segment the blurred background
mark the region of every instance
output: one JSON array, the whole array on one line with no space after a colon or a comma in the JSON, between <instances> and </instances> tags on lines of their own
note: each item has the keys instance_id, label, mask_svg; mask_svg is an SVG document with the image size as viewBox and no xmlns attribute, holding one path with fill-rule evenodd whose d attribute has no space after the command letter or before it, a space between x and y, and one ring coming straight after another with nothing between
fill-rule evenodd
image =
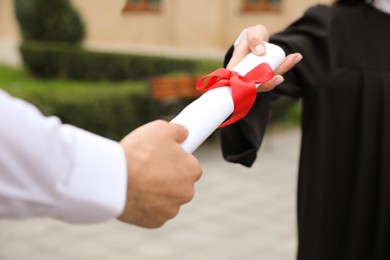
<instances>
[{"instance_id":1,"label":"blurred background","mask_svg":"<svg viewBox=\"0 0 390 260\"><path fill-rule=\"evenodd\" d=\"M320 3L327 4L331 1L300 0L120 0L0 0L0 88L34 104L46 115L56 115L63 121L118 141L129 132L142 124L157 118L169 119L200 94L193 91L197 78L222 66L225 53L242 29L259 23L265 25L271 33L280 30L300 16L309 6ZM299 141L299 102L281 98L273 103L267 139L255 165L250 169L224 162L220 153L217 130L196 152L205 173L197 188L196 199L182 210L178 217L159 230L146 230L124 225L115 221L91 226L73 226L47 219L20 221L0 220L0 259L214 259L294 259L296 234L295 229L295 188Z\"/></svg>"}]
</instances>

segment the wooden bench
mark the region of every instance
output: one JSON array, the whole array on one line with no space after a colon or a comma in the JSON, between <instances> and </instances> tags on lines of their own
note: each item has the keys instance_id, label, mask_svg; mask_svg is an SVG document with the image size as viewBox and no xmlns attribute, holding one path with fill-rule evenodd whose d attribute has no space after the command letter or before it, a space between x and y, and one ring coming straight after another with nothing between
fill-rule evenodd
<instances>
[{"instance_id":1,"label":"wooden bench","mask_svg":"<svg viewBox=\"0 0 390 260\"><path fill-rule=\"evenodd\" d=\"M196 89L196 84L200 77L193 75L182 75L178 76L160 76L151 78L150 81L151 95L154 100L179 99L194 99L202 95L202 92Z\"/></svg>"},{"instance_id":2,"label":"wooden bench","mask_svg":"<svg viewBox=\"0 0 390 260\"><path fill-rule=\"evenodd\" d=\"M167 76L158 76L154 77L149 80L150 94L151 101L152 113L155 118L163 118L169 120L179 113L184 107L194 100L202 95L204 93L201 91L196 89L196 85L197 81L201 78L201 76L191 75L171 75Z\"/></svg>"}]
</instances>

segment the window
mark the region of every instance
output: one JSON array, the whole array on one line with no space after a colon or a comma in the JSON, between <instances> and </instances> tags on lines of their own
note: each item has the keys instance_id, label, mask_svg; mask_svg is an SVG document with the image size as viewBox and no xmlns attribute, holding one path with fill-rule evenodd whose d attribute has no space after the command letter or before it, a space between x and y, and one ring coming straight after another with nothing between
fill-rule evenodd
<instances>
[{"instance_id":1,"label":"window","mask_svg":"<svg viewBox=\"0 0 390 260\"><path fill-rule=\"evenodd\" d=\"M123 7L123 12L145 11L159 11L160 5L161 0L126 0L126 3L124 9Z\"/></svg>"},{"instance_id":2,"label":"window","mask_svg":"<svg viewBox=\"0 0 390 260\"><path fill-rule=\"evenodd\" d=\"M243 0L243 11L245 12L249 12L268 11L278 11L280 10L281 0Z\"/></svg>"}]
</instances>

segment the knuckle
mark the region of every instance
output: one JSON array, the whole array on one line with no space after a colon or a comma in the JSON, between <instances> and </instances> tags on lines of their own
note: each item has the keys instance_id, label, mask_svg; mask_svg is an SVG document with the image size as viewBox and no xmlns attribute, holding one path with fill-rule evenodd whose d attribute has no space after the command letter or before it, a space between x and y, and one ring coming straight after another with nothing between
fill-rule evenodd
<instances>
[{"instance_id":1,"label":"knuckle","mask_svg":"<svg viewBox=\"0 0 390 260\"><path fill-rule=\"evenodd\" d=\"M264 40L268 40L268 31L266 27L260 24L259 24L255 26L257 33L262 36Z\"/></svg>"},{"instance_id":2,"label":"knuckle","mask_svg":"<svg viewBox=\"0 0 390 260\"><path fill-rule=\"evenodd\" d=\"M260 86L259 91L261 92L265 92L271 90L273 87L268 83L269 84L264 83Z\"/></svg>"},{"instance_id":3,"label":"knuckle","mask_svg":"<svg viewBox=\"0 0 390 260\"><path fill-rule=\"evenodd\" d=\"M198 161L194 156L190 156L189 159L189 163L190 167L189 171L190 175L194 177L195 181L199 179L200 178L202 174L202 170L200 165Z\"/></svg>"},{"instance_id":4,"label":"knuckle","mask_svg":"<svg viewBox=\"0 0 390 260\"><path fill-rule=\"evenodd\" d=\"M161 119L157 119L159 120L155 120L154 123L157 125L155 126L164 127L169 123Z\"/></svg>"},{"instance_id":5,"label":"knuckle","mask_svg":"<svg viewBox=\"0 0 390 260\"><path fill-rule=\"evenodd\" d=\"M154 222L150 224L147 226L145 227L152 229L154 229L159 228L163 226L165 222L159 221L158 222Z\"/></svg>"},{"instance_id":6,"label":"knuckle","mask_svg":"<svg viewBox=\"0 0 390 260\"><path fill-rule=\"evenodd\" d=\"M257 24L253 27L256 29L261 30L266 29L264 28L266 27L261 24Z\"/></svg>"},{"instance_id":7,"label":"knuckle","mask_svg":"<svg viewBox=\"0 0 390 260\"><path fill-rule=\"evenodd\" d=\"M167 220L171 219L177 216L179 212L179 206L177 206L172 208L171 208L166 217L166 221Z\"/></svg>"},{"instance_id":8,"label":"knuckle","mask_svg":"<svg viewBox=\"0 0 390 260\"><path fill-rule=\"evenodd\" d=\"M253 45L253 46L257 45L260 40L260 37L257 35L253 35L249 40L249 45Z\"/></svg>"},{"instance_id":9,"label":"knuckle","mask_svg":"<svg viewBox=\"0 0 390 260\"><path fill-rule=\"evenodd\" d=\"M187 203L191 201L194 197L194 192L192 188L191 191L187 192L183 197L184 204L185 203Z\"/></svg>"},{"instance_id":10,"label":"knuckle","mask_svg":"<svg viewBox=\"0 0 390 260\"><path fill-rule=\"evenodd\" d=\"M157 214L155 219L147 224L146 226L147 228L151 228L153 229L162 227L167 221L177 216L179 212L179 207L177 206L173 206L168 208L167 208L159 213L160 214Z\"/></svg>"}]
</instances>

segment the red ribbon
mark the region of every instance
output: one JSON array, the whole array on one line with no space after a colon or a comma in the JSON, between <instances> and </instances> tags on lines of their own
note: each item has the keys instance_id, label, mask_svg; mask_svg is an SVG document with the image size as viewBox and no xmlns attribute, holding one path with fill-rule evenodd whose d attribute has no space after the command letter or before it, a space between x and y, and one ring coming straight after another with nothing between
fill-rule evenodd
<instances>
[{"instance_id":1,"label":"red ribbon","mask_svg":"<svg viewBox=\"0 0 390 260\"><path fill-rule=\"evenodd\" d=\"M230 86L231 88L234 105L234 111L230 118L218 127L220 128L224 127L237 121L244 117L251 109L256 99L257 93L256 84L263 83L268 81L273 78L274 74L272 69L267 63L261 63L244 76L242 76L237 72L222 68L220 68L200 79L197 83L196 88L199 90L203 90L207 91L216 88L226 86Z\"/></svg>"}]
</instances>

